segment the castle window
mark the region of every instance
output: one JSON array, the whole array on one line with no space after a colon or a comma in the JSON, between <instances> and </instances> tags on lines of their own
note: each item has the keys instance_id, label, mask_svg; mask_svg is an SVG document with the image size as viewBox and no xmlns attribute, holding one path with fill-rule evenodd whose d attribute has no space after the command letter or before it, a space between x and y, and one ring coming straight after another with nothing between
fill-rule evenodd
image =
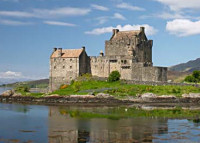
<instances>
[{"instance_id":1,"label":"castle window","mask_svg":"<svg viewBox=\"0 0 200 143\"><path fill-rule=\"evenodd\" d=\"M54 58L54 63L56 60L56 58Z\"/></svg>"},{"instance_id":2,"label":"castle window","mask_svg":"<svg viewBox=\"0 0 200 143\"><path fill-rule=\"evenodd\" d=\"M70 69L72 69L72 66L70 66Z\"/></svg>"},{"instance_id":3,"label":"castle window","mask_svg":"<svg viewBox=\"0 0 200 143\"><path fill-rule=\"evenodd\" d=\"M62 60L65 61L65 59Z\"/></svg>"},{"instance_id":4,"label":"castle window","mask_svg":"<svg viewBox=\"0 0 200 143\"><path fill-rule=\"evenodd\" d=\"M65 66L63 66L63 69L65 69Z\"/></svg>"},{"instance_id":5,"label":"castle window","mask_svg":"<svg viewBox=\"0 0 200 143\"><path fill-rule=\"evenodd\" d=\"M122 65L123 64L127 64L127 61L125 60L121 60Z\"/></svg>"},{"instance_id":6,"label":"castle window","mask_svg":"<svg viewBox=\"0 0 200 143\"><path fill-rule=\"evenodd\" d=\"M116 63L118 61L116 60L110 60L111 63Z\"/></svg>"},{"instance_id":7,"label":"castle window","mask_svg":"<svg viewBox=\"0 0 200 143\"><path fill-rule=\"evenodd\" d=\"M130 69L130 66L123 66L120 68L125 69Z\"/></svg>"},{"instance_id":8,"label":"castle window","mask_svg":"<svg viewBox=\"0 0 200 143\"><path fill-rule=\"evenodd\" d=\"M56 66L54 66L54 69L56 69Z\"/></svg>"},{"instance_id":9,"label":"castle window","mask_svg":"<svg viewBox=\"0 0 200 143\"><path fill-rule=\"evenodd\" d=\"M124 64L128 63L126 62L128 61L124 60Z\"/></svg>"},{"instance_id":10,"label":"castle window","mask_svg":"<svg viewBox=\"0 0 200 143\"><path fill-rule=\"evenodd\" d=\"M70 63L72 60L73 59L70 59Z\"/></svg>"}]
</instances>

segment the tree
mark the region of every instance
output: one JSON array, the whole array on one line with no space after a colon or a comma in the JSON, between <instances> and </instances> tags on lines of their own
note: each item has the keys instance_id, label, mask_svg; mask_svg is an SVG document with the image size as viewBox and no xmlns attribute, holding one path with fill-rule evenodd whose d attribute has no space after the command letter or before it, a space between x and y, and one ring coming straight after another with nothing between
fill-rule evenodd
<instances>
[{"instance_id":1,"label":"tree","mask_svg":"<svg viewBox=\"0 0 200 143\"><path fill-rule=\"evenodd\" d=\"M195 83L200 82L200 71L193 71L192 75L188 75L184 80L184 81L189 82L191 82Z\"/></svg>"},{"instance_id":2,"label":"tree","mask_svg":"<svg viewBox=\"0 0 200 143\"><path fill-rule=\"evenodd\" d=\"M120 74L117 70L116 71L112 71L109 75L108 80L108 82L112 82L120 80L121 75Z\"/></svg>"},{"instance_id":3,"label":"tree","mask_svg":"<svg viewBox=\"0 0 200 143\"><path fill-rule=\"evenodd\" d=\"M193 71L193 72L192 76L199 81L198 82L200 81L200 71Z\"/></svg>"}]
</instances>

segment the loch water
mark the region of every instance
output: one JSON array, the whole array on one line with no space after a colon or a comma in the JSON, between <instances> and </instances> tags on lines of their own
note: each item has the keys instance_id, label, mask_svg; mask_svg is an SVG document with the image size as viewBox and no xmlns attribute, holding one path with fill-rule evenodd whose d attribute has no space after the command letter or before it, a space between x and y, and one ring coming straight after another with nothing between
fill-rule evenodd
<instances>
[{"instance_id":1,"label":"loch water","mask_svg":"<svg viewBox=\"0 0 200 143\"><path fill-rule=\"evenodd\" d=\"M21 142L30 143L34 142L39 143L94 143L122 143L145 142L161 142L165 143L172 142L170 143L178 142L200 142L200 125L199 120L195 120L183 117L179 118L153 117L149 117L139 116L141 113L137 111L138 117L135 115L131 114L136 108L131 106L85 106L81 105L61 106L27 105L19 104L10 104L0 103L0 143L8 142L15 143ZM143 115L146 112L142 112ZM130 115L125 112L130 113Z\"/></svg>"}]
</instances>

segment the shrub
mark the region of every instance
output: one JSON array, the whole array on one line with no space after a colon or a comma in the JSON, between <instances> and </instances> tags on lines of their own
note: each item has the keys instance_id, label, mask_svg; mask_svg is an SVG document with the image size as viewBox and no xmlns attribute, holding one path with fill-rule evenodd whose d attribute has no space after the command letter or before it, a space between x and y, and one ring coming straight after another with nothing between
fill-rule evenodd
<instances>
[{"instance_id":1,"label":"shrub","mask_svg":"<svg viewBox=\"0 0 200 143\"><path fill-rule=\"evenodd\" d=\"M120 74L118 71L113 71L109 74L108 81L108 82L112 82L120 80L121 75Z\"/></svg>"},{"instance_id":2,"label":"shrub","mask_svg":"<svg viewBox=\"0 0 200 143\"><path fill-rule=\"evenodd\" d=\"M184 79L184 81L189 82L194 82L195 83L200 82L200 71L193 71L193 74L188 76Z\"/></svg>"},{"instance_id":3,"label":"shrub","mask_svg":"<svg viewBox=\"0 0 200 143\"><path fill-rule=\"evenodd\" d=\"M193 71L193 72L192 76L199 81L200 81L200 71Z\"/></svg>"},{"instance_id":4,"label":"shrub","mask_svg":"<svg viewBox=\"0 0 200 143\"><path fill-rule=\"evenodd\" d=\"M75 92L79 91L81 86L81 82L79 81L75 81L73 84L73 88Z\"/></svg>"},{"instance_id":5,"label":"shrub","mask_svg":"<svg viewBox=\"0 0 200 143\"><path fill-rule=\"evenodd\" d=\"M16 87L15 86L15 91L20 92L29 92L30 88L29 89L28 85L20 85Z\"/></svg>"},{"instance_id":6,"label":"shrub","mask_svg":"<svg viewBox=\"0 0 200 143\"><path fill-rule=\"evenodd\" d=\"M74 80L71 80L70 85L73 85L74 84Z\"/></svg>"},{"instance_id":7,"label":"shrub","mask_svg":"<svg viewBox=\"0 0 200 143\"><path fill-rule=\"evenodd\" d=\"M60 86L60 89L64 89L68 87L69 85L64 84Z\"/></svg>"}]
</instances>

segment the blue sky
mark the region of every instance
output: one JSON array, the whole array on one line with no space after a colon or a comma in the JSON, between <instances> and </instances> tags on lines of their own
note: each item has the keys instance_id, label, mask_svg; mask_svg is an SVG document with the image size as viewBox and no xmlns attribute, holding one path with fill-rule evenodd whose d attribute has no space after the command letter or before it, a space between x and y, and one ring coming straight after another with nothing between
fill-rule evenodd
<instances>
[{"instance_id":1,"label":"blue sky","mask_svg":"<svg viewBox=\"0 0 200 143\"><path fill-rule=\"evenodd\" d=\"M98 55L100 50L104 50L104 42L110 38L112 29L117 27L121 30L132 30L137 29L141 26L145 26L148 38L154 40L153 53L153 61L155 66L170 66L200 57L200 42L199 38L200 32L200 0L0 0L0 78L25 78L34 79L45 78L49 76L49 57L54 47L70 48L80 48L85 45L88 55Z\"/></svg>"}]
</instances>

